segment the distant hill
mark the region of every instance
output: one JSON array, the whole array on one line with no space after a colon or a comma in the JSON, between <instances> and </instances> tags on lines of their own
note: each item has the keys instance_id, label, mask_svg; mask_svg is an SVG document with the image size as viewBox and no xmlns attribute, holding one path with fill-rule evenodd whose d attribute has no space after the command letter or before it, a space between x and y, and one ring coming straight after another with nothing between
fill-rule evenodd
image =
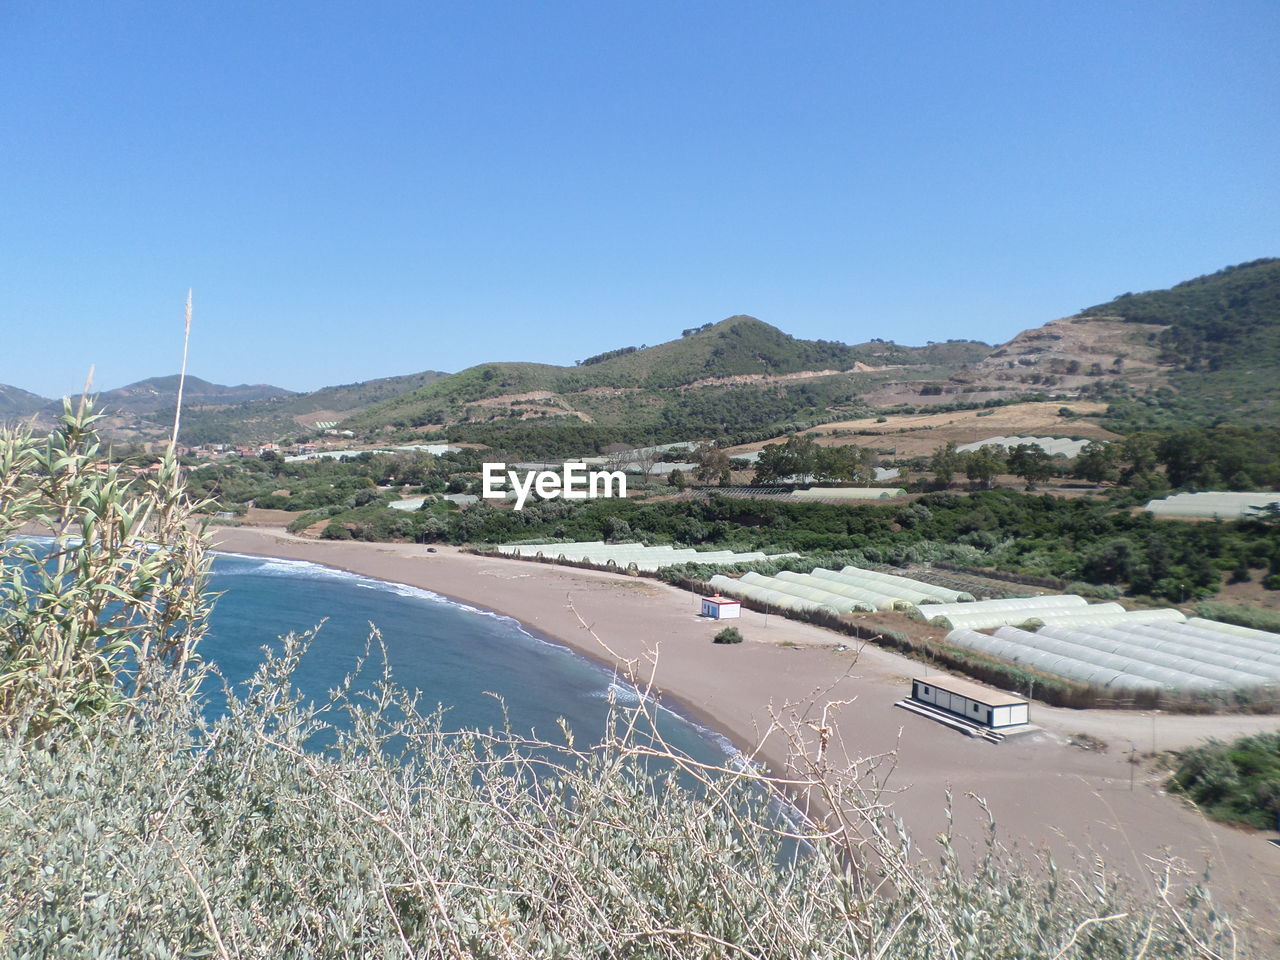
<instances>
[{"instance_id":1,"label":"distant hill","mask_svg":"<svg viewBox=\"0 0 1280 960\"><path fill-rule=\"evenodd\" d=\"M881 365L873 353L838 342L795 338L754 317L738 316L685 331L680 338L653 346L628 346L580 360L573 366L509 362L480 364L350 417L342 426L367 434L387 428L437 429L458 440L471 440L515 450L538 450L543 453L586 452L608 443L746 435L790 424L809 423L851 414L862 391L884 376L923 378L947 374L951 368L936 367L909 348L892 348L893 365Z\"/></svg>"},{"instance_id":2,"label":"distant hill","mask_svg":"<svg viewBox=\"0 0 1280 960\"><path fill-rule=\"evenodd\" d=\"M1207 423L1223 419L1235 422L1263 421L1273 423L1280 418L1280 259L1269 257L1234 266L1178 284L1170 289L1136 294L1126 293L1109 302L1082 311L1076 316L1085 321L1122 323L1142 328L1146 346L1156 352L1156 361L1165 367L1165 380L1173 393L1149 400L1145 411L1130 404L1121 412L1138 422Z\"/></svg>"},{"instance_id":3,"label":"distant hill","mask_svg":"<svg viewBox=\"0 0 1280 960\"><path fill-rule=\"evenodd\" d=\"M176 403L179 375L150 378L97 394L97 410L108 414L144 415ZM251 401L294 396L294 392L266 384L228 386L213 383L188 374L184 388L184 405L196 406L237 404Z\"/></svg>"},{"instance_id":4,"label":"distant hill","mask_svg":"<svg viewBox=\"0 0 1280 960\"><path fill-rule=\"evenodd\" d=\"M419 373L381 378L362 382L327 387L308 393L299 394L279 405L278 410L296 418L304 418L309 414L320 412L337 414L336 420L384 401L398 397L423 387L449 375L440 371L424 371Z\"/></svg>"},{"instance_id":5,"label":"distant hill","mask_svg":"<svg viewBox=\"0 0 1280 960\"><path fill-rule=\"evenodd\" d=\"M300 436L315 431L317 423L336 423L375 404L420 388L448 375L438 371L423 372L322 388L315 391L249 400L232 405L212 406L184 403L183 440L193 444L213 442L250 443ZM162 408L154 412L151 419L161 428L168 429L172 422L172 408Z\"/></svg>"},{"instance_id":6,"label":"distant hill","mask_svg":"<svg viewBox=\"0 0 1280 960\"><path fill-rule=\"evenodd\" d=\"M1280 418L1280 259L1266 259L1235 266L1158 291L1122 295L1114 300L1026 330L982 356L963 358L974 346L961 341L916 350L951 349L953 353L929 357L963 361L946 379L931 383L885 381L864 395L870 405L883 408L901 404L920 407L964 401L1006 400L1031 394L1108 402L1104 423L1114 431L1223 421L1272 423ZM879 358L907 356L911 349L873 341L857 349L879 348Z\"/></svg>"},{"instance_id":7,"label":"distant hill","mask_svg":"<svg viewBox=\"0 0 1280 960\"><path fill-rule=\"evenodd\" d=\"M29 417L48 405L51 401L34 393L12 386L0 384L0 421L10 421Z\"/></svg>"},{"instance_id":8,"label":"distant hill","mask_svg":"<svg viewBox=\"0 0 1280 960\"><path fill-rule=\"evenodd\" d=\"M973 363L989 355L993 348L990 344L976 340L954 339L943 342L931 342L923 347L902 346L891 340L877 339L852 347L870 362L878 364L931 364L952 365Z\"/></svg>"}]
</instances>

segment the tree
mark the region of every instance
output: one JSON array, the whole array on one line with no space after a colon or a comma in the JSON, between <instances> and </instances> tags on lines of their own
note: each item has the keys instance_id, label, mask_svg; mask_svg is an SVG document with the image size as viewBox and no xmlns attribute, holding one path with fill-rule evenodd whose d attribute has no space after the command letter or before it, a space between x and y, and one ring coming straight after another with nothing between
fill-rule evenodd
<instances>
[{"instance_id":1,"label":"tree","mask_svg":"<svg viewBox=\"0 0 1280 960\"><path fill-rule=\"evenodd\" d=\"M931 458L929 468L933 474L935 482L940 486L944 487L949 486L953 479L955 473L961 469L961 455L957 453L955 442L948 442L946 445L936 450Z\"/></svg>"},{"instance_id":2,"label":"tree","mask_svg":"<svg viewBox=\"0 0 1280 960\"><path fill-rule=\"evenodd\" d=\"M686 485L686 481L683 472L678 468L672 470L668 476L668 484L678 490L684 491Z\"/></svg>"},{"instance_id":3,"label":"tree","mask_svg":"<svg viewBox=\"0 0 1280 960\"><path fill-rule=\"evenodd\" d=\"M1039 444L1018 444L1008 453L1007 468L1013 474L1026 480L1028 489L1034 488L1035 484L1049 479L1053 474L1053 459Z\"/></svg>"},{"instance_id":4,"label":"tree","mask_svg":"<svg viewBox=\"0 0 1280 960\"><path fill-rule=\"evenodd\" d=\"M814 472L820 479L851 482L873 482L875 478L875 452L869 449L848 445L817 448L814 458Z\"/></svg>"},{"instance_id":5,"label":"tree","mask_svg":"<svg viewBox=\"0 0 1280 960\"><path fill-rule=\"evenodd\" d=\"M1097 441L1092 441L1084 447L1076 458L1073 469L1073 476L1094 483L1099 483L1115 479L1115 469L1116 455L1112 445Z\"/></svg>"},{"instance_id":6,"label":"tree","mask_svg":"<svg viewBox=\"0 0 1280 960\"><path fill-rule=\"evenodd\" d=\"M1155 445L1151 438L1140 434L1135 434L1127 437L1121 442L1117 461L1126 465L1121 476L1122 481L1128 483L1135 477L1151 473L1157 465Z\"/></svg>"},{"instance_id":7,"label":"tree","mask_svg":"<svg viewBox=\"0 0 1280 960\"><path fill-rule=\"evenodd\" d=\"M767 444L760 452L755 465L754 482L758 484L765 484L789 476L789 461L782 445L776 444Z\"/></svg>"},{"instance_id":8,"label":"tree","mask_svg":"<svg viewBox=\"0 0 1280 960\"><path fill-rule=\"evenodd\" d=\"M606 519L604 529L606 540L613 543L631 539L633 535L630 525L626 519L620 517L612 516Z\"/></svg>"},{"instance_id":9,"label":"tree","mask_svg":"<svg viewBox=\"0 0 1280 960\"><path fill-rule=\"evenodd\" d=\"M694 471L694 477L701 483L707 484L722 482L729 469L729 458L725 451L711 444L704 444L695 450L694 459L697 465Z\"/></svg>"},{"instance_id":10,"label":"tree","mask_svg":"<svg viewBox=\"0 0 1280 960\"><path fill-rule=\"evenodd\" d=\"M765 483L793 478L806 479L813 475L816 468L819 448L812 436L805 434L792 434L782 445L774 444L766 445L757 460L755 478L756 483Z\"/></svg>"},{"instance_id":11,"label":"tree","mask_svg":"<svg viewBox=\"0 0 1280 960\"><path fill-rule=\"evenodd\" d=\"M962 455L962 463L966 476L974 486L991 487L995 476L1005 469L1005 463L994 447L987 446L975 451Z\"/></svg>"}]
</instances>

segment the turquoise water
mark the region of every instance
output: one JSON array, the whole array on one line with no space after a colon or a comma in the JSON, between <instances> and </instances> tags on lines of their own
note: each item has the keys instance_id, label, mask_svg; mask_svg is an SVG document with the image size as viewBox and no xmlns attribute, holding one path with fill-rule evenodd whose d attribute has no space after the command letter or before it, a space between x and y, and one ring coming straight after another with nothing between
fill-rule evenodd
<instances>
[{"instance_id":1,"label":"turquoise water","mask_svg":"<svg viewBox=\"0 0 1280 960\"><path fill-rule=\"evenodd\" d=\"M605 730L610 692L620 704L635 703L635 692L601 666L530 632L515 620L449 600L424 590L381 581L305 562L218 553L214 560L210 588L220 592L200 654L234 684L249 678L262 660L262 647L280 648L279 636L322 625L293 679L305 697L320 700L352 670L365 651L371 623L380 630L393 680L406 689L421 691L422 708L446 707L445 729L498 728L504 724L503 705L513 731L559 741L558 719L563 717L579 741L597 742ZM671 744L704 762L722 763L735 753L728 741L664 708L658 708L658 726ZM381 667L370 670L375 680Z\"/></svg>"}]
</instances>

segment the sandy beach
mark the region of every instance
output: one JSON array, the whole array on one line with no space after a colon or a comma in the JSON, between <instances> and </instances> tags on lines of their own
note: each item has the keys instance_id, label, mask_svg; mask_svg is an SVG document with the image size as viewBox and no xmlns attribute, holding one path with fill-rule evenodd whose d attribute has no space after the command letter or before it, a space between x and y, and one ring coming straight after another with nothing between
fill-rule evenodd
<instances>
[{"instance_id":1,"label":"sandy beach","mask_svg":"<svg viewBox=\"0 0 1280 960\"><path fill-rule=\"evenodd\" d=\"M822 628L744 610L738 625L747 641L737 646L710 642L719 625L699 617L695 595L649 579L468 554L446 546L431 554L419 545L303 540L273 528L215 528L216 547L231 552L313 561L376 578L408 584L507 615L576 651L610 665L634 664L641 679L651 678L663 701L730 738L738 748L778 770L787 750L771 719L816 722L829 702L833 751L864 758L897 751L887 782L895 808L923 852L945 825L945 793L955 797L957 836L979 838L985 818L970 795L987 800L1004 844L1027 853L1049 848L1059 860L1073 850L1097 855L1141 884L1150 884L1150 859L1169 853L1198 870L1210 864L1214 898L1266 937L1277 937L1276 899L1280 891L1280 849L1273 834L1243 831L1211 823L1162 790L1162 774L1129 762L1130 754L1184 747L1214 736L1221 739L1277 728L1280 718L1252 716L1204 717L1111 711L1074 711L1032 704L1032 721L1040 729L996 745L972 738L892 706L909 693L910 677L925 675L925 666L875 646L861 646ZM1106 750L1083 750L1067 742L1075 733L1087 733L1107 743Z\"/></svg>"}]
</instances>

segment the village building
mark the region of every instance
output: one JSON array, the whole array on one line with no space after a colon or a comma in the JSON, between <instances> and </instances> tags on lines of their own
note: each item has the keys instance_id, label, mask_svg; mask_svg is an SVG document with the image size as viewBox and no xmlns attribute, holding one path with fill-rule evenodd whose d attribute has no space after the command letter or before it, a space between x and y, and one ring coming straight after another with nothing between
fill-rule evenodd
<instances>
[{"instance_id":1,"label":"village building","mask_svg":"<svg viewBox=\"0 0 1280 960\"><path fill-rule=\"evenodd\" d=\"M712 619L719 620L738 618L741 616L741 602L716 595L712 597L703 597L701 603L701 615Z\"/></svg>"}]
</instances>

